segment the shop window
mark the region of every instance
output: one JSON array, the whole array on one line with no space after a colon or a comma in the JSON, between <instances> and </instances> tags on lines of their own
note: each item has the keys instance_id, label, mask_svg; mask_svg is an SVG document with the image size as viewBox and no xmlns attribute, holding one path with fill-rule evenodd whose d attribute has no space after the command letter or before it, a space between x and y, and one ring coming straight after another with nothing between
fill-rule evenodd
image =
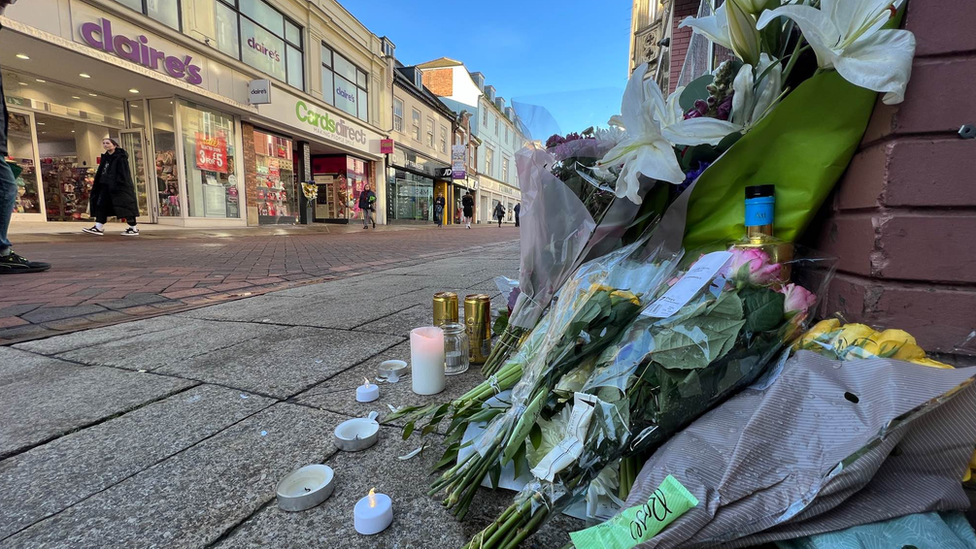
<instances>
[{"instance_id":1,"label":"shop window","mask_svg":"<svg viewBox=\"0 0 976 549\"><path fill-rule=\"evenodd\" d=\"M360 69L324 43L321 46L323 95L323 99L328 103L335 106L343 111L364 121L368 121L368 76L366 72Z\"/></svg>"},{"instance_id":2,"label":"shop window","mask_svg":"<svg viewBox=\"0 0 976 549\"><path fill-rule=\"evenodd\" d=\"M151 123L151 136L155 157L154 161L155 167L154 172L155 186L159 199L159 215L165 217L178 217L182 216L180 198L181 194L177 166L174 112L174 107L172 99L156 99L148 101Z\"/></svg>"},{"instance_id":3,"label":"shop window","mask_svg":"<svg viewBox=\"0 0 976 549\"><path fill-rule=\"evenodd\" d=\"M179 0L160 1L158 0L117 0L115 1L141 13L178 31L181 30L180 13L180 5Z\"/></svg>"},{"instance_id":4,"label":"shop window","mask_svg":"<svg viewBox=\"0 0 976 549\"><path fill-rule=\"evenodd\" d=\"M420 142L421 122L421 113L416 109L412 109L412 132L414 140Z\"/></svg>"},{"instance_id":5,"label":"shop window","mask_svg":"<svg viewBox=\"0 0 976 549\"><path fill-rule=\"evenodd\" d=\"M12 210L16 213L41 213L41 206L39 194L30 119L27 114L8 112L8 155L11 161L18 165L22 170L16 181L17 189L17 196Z\"/></svg>"},{"instance_id":6,"label":"shop window","mask_svg":"<svg viewBox=\"0 0 976 549\"><path fill-rule=\"evenodd\" d=\"M502 162L502 181L508 183L509 161L508 157L503 157Z\"/></svg>"},{"instance_id":7,"label":"shop window","mask_svg":"<svg viewBox=\"0 0 976 549\"><path fill-rule=\"evenodd\" d=\"M394 131L402 133L403 131L403 102L401 99L394 97L393 122L393 127Z\"/></svg>"},{"instance_id":8,"label":"shop window","mask_svg":"<svg viewBox=\"0 0 976 549\"><path fill-rule=\"evenodd\" d=\"M224 52L263 72L296 88L304 90L304 52L301 28L263 0L219 0L215 3L217 30L217 48Z\"/></svg>"},{"instance_id":9,"label":"shop window","mask_svg":"<svg viewBox=\"0 0 976 549\"><path fill-rule=\"evenodd\" d=\"M257 203L260 224L272 224L295 223L298 215L298 199L296 179L294 174L293 143L290 139L255 131L254 136L256 167L255 177L256 181L255 199Z\"/></svg>"},{"instance_id":10,"label":"shop window","mask_svg":"<svg viewBox=\"0 0 976 549\"><path fill-rule=\"evenodd\" d=\"M446 126L440 126L440 149L443 154L447 154L448 150L448 140L447 136L448 132Z\"/></svg>"},{"instance_id":11,"label":"shop window","mask_svg":"<svg viewBox=\"0 0 976 549\"><path fill-rule=\"evenodd\" d=\"M235 145L236 141L235 122L231 116L180 100L178 111L180 119L186 181L188 215L192 217L238 218L240 214L239 190L237 186Z\"/></svg>"},{"instance_id":12,"label":"shop window","mask_svg":"<svg viewBox=\"0 0 976 549\"><path fill-rule=\"evenodd\" d=\"M427 146L432 149L434 148L434 122L432 118L428 117L426 120L426 126Z\"/></svg>"}]
</instances>

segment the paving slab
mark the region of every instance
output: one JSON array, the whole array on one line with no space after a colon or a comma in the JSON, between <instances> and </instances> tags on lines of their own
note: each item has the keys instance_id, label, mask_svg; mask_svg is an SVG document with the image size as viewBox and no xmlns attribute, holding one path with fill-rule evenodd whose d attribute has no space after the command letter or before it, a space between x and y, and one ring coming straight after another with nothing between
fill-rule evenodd
<instances>
[{"instance_id":1,"label":"paving slab","mask_svg":"<svg viewBox=\"0 0 976 549\"><path fill-rule=\"evenodd\" d=\"M108 341L57 354L56 357L91 365L111 366L134 370L153 370L161 367L180 363L191 358L280 331L278 327L239 322L219 322L173 316L173 325L169 328ZM128 324L116 326L123 332Z\"/></svg>"},{"instance_id":2,"label":"paving slab","mask_svg":"<svg viewBox=\"0 0 976 549\"><path fill-rule=\"evenodd\" d=\"M2 548L26 547L35 548L125 548L138 547L197 548L208 545L273 499L277 482L292 470L309 463L320 463L336 452L331 441L333 428L344 418L307 407L279 403L160 463L0 542Z\"/></svg>"},{"instance_id":3,"label":"paving slab","mask_svg":"<svg viewBox=\"0 0 976 549\"><path fill-rule=\"evenodd\" d=\"M384 360L397 359L410 362L409 341L396 346L381 355L330 379L326 382L294 397L295 402L337 413L345 414L355 417L365 416L371 411L379 411L381 421L389 412L389 406L417 406L435 403L447 402L462 395L483 381L480 371L480 365L473 365L463 374L447 377L444 391L436 395L424 396L413 393L411 381L409 376L394 384L379 383L380 399L369 403L358 403L355 398L355 387L363 384L363 378L376 379L378 365ZM443 421L438 430L441 434L446 430L449 422ZM399 418L390 424L402 427L406 422Z\"/></svg>"},{"instance_id":4,"label":"paving slab","mask_svg":"<svg viewBox=\"0 0 976 549\"><path fill-rule=\"evenodd\" d=\"M158 368L156 372L223 385L284 399L296 394L392 346L404 341L403 337L374 334L366 335L340 330L304 327L284 327L276 326L274 330L257 335L253 338L231 346Z\"/></svg>"},{"instance_id":5,"label":"paving slab","mask_svg":"<svg viewBox=\"0 0 976 549\"><path fill-rule=\"evenodd\" d=\"M0 462L0 540L45 518L61 511L199 442L273 404L274 400L210 385L201 385L91 427L62 437Z\"/></svg>"},{"instance_id":6,"label":"paving slab","mask_svg":"<svg viewBox=\"0 0 976 549\"><path fill-rule=\"evenodd\" d=\"M307 511L296 513L283 512L274 505L266 507L242 524L216 547L224 549L279 547L313 547L325 549L383 548L453 549L463 546L469 538L485 526L511 502L515 492L484 490L477 496L465 521L460 522L440 504L440 499L425 495L432 478L429 474L442 452L439 437L430 437L431 445L419 455L409 460L397 459L419 446L415 440L403 441L397 429L385 427L381 429L380 441L371 449L354 453L338 452L325 462L336 472L337 484L333 495L321 505ZM356 533L353 524L352 511L357 501L366 495L371 488L390 497L393 503L394 521L388 529L374 536L364 536ZM576 530L579 526L560 518L542 529L535 539L545 547L563 547L569 540L566 528Z\"/></svg>"},{"instance_id":7,"label":"paving slab","mask_svg":"<svg viewBox=\"0 0 976 549\"><path fill-rule=\"evenodd\" d=\"M50 439L170 395L197 384L192 381L124 371L112 368L81 366L7 347L0 347L0 457L11 455Z\"/></svg>"},{"instance_id":8,"label":"paving slab","mask_svg":"<svg viewBox=\"0 0 976 549\"><path fill-rule=\"evenodd\" d=\"M43 307L21 315L22 318L36 324L41 323L58 320L106 311L105 307L90 304L90 305Z\"/></svg>"}]
</instances>

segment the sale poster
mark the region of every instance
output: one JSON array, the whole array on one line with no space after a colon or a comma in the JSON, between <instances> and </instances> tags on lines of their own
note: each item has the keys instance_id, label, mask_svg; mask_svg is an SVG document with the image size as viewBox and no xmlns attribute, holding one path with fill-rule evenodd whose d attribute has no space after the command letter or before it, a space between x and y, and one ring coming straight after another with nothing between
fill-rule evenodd
<instances>
[{"instance_id":1,"label":"sale poster","mask_svg":"<svg viewBox=\"0 0 976 549\"><path fill-rule=\"evenodd\" d=\"M196 131L195 138L196 167L202 170L220 173L228 173L227 158L227 145L225 137L221 135L209 138L206 134Z\"/></svg>"}]
</instances>

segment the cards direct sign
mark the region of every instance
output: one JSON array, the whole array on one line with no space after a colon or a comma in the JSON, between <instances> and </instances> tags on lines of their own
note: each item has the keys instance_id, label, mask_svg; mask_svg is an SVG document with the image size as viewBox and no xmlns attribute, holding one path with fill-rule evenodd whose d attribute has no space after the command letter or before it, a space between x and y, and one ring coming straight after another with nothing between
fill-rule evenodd
<instances>
[{"instance_id":1,"label":"cards direct sign","mask_svg":"<svg viewBox=\"0 0 976 549\"><path fill-rule=\"evenodd\" d=\"M224 173L228 173L227 162L227 147L226 140L223 136L209 137L205 133L197 132L195 135L195 146L196 166L201 170L213 172Z\"/></svg>"},{"instance_id":2,"label":"cards direct sign","mask_svg":"<svg viewBox=\"0 0 976 549\"><path fill-rule=\"evenodd\" d=\"M332 115L327 112L320 113L303 101L299 99L295 104L295 113L299 121L304 122L315 133L336 141L352 145L357 144L362 147L367 144L367 140L365 131L349 124L342 118Z\"/></svg>"},{"instance_id":3,"label":"cards direct sign","mask_svg":"<svg viewBox=\"0 0 976 549\"><path fill-rule=\"evenodd\" d=\"M81 40L92 47L115 55L119 57L183 80L194 85L199 85L203 82L201 67L192 63L192 56L188 55L183 56L169 55L163 50L157 49L151 45L148 37L144 35L132 36L113 32L112 23L109 19L102 18L96 22L87 22L80 25Z\"/></svg>"}]
</instances>

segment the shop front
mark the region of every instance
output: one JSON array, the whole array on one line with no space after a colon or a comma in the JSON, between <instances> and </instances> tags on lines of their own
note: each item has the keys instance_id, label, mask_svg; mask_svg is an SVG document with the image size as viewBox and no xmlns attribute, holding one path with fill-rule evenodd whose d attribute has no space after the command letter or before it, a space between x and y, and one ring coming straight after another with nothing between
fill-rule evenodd
<instances>
[{"instance_id":1,"label":"shop front","mask_svg":"<svg viewBox=\"0 0 976 549\"><path fill-rule=\"evenodd\" d=\"M435 200L439 196L445 198L445 219L449 222L453 217L452 206L454 202L450 181L450 167L443 163L397 145L394 150L387 178L387 218L392 222L435 222L434 212Z\"/></svg>"},{"instance_id":2,"label":"shop front","mask_svg":"<svg viewBox=\"0 0 976 549\"><path fill-rule=\"evenodd\" d=\"M273 214L266 216L262 211L258 213L262 223L294 223L310 212L312 221L326 223L347 223L363 216L358 204L360 195L368 184L377 196L377 223L383 223L385 193L375 185L377 173L383 173L379 142L385 137L355 119L332 109L313 105L303 98L282 89L274 88L271 103L257 106L259 115L246 117L249 124L254 124L254 149L263 148L273 134L277 140L271 145L270 154L258 151L255 156L255 183L248 174L248 208L270 208L269 201L263 198L270 195L279 215L272 220ZM318 192L310 209L302 193L300 173L307 173L305 182L315 182ZM298 145L299 141L307 148L308 160ZM270 178L263 175L265 162ZM290 167L288 172L281 171L286 164ZM309 164L303 169L298 165L304 162ZM257 197L255 206L251 196Z\"/></svg>"}]
</instances>

